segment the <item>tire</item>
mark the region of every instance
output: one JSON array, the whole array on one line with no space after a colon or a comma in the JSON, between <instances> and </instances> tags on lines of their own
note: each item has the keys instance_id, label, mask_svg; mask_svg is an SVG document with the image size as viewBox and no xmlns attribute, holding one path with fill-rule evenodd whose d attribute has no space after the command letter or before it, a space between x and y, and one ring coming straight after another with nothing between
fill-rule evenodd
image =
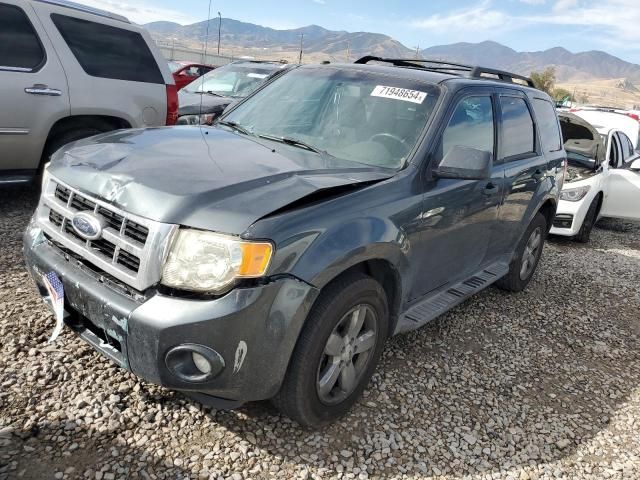
<instances>
[{"instance_id":1,"label":"tire","mask_svg":"<svg viewBox=\"0 0 640 480\"><path fill-rule=\"evenodd\" d=\"M47 142L39 168L32 182L39 188L41 184L44 165L49 162L51 157L56 151L69 143L102 133L116 129L112 124L105 121L95 120L90 125L76 128L71 128L56 135L55 138Z\"/></svg>"},{"instance_id":2,"label":"tire","mask_svg":"<svg viewBox=\"0 0 640 480\"><path fill-rule=\"evenodd\" d=\"M496 282L496 286L504 290L515 292L519 292L525 289L533 277L543 250L544 243L547 233L547 221L545 217L542 213L538 212L528 227L519 243L516 254L511 263L507 274ZM535 241L534 238L534 233L538 235L538 242L533 250ZM525 259L528 265L525 271Z\"/></svg>"},{"instance_id":3,"label":"tire","mask_svg":"<svg viewBox=\"0 0 640 480\"><path fill-rule=\"evenodd\" d=\"M89 126L67 130L58 135L51 141L47 145L43 157L43 163L48 162L54 153L65 145L72 142L95 135L109 131L114 129L113 125L106 122L97 122Z\"/></svg>"},{"instance_id":4,"label":"tire","mask_svg":"<svg viewBox=\"0 0 640 480\"><path fill-rule=\"evenodd\" d=\"M356 273L339 278L327 286L314 305L303 328L292 355L287 372L280 391L272 401L279 410L305 427L316 428L333 421L347 413L361 395L372 375L382 353L388 330L388 308L386 294L378 282L364 274ZM356 341L348 342L350 328L359 330L353 337ZM356 353L358 342L362 348L369 347L361 353ZM361 327L357 326L357 318L362 318ZM351 362L345 359L353 355Z\"/></svg>"},{"instance_id":5,"label":"tire","mask_svg":"<svg viewBox=\"0 0 640 480\"><path fill-rule=\"evenodd\" d=\"M590 235L596 220L598 211L599 199L598 195L592 202L586 214L578 234L573 237L577 242L584 243L588 243L590 239Z\"/></svg>"}]
</instances>

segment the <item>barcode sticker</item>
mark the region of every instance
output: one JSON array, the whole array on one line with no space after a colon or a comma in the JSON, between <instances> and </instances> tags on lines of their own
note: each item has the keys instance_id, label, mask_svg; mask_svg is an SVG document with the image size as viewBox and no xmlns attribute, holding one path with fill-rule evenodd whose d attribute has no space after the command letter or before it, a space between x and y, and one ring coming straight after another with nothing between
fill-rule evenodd
<instances>
[{"instance_id":1,"label":"barcode sticker","mask_svg":"<svg viewBox=\"0 0 640 480\"><path fill-rule=\"evenodd\" d=\"M378 85L371 91L371 96L395 99L420 104L422 104L427 96L426 92L417 91L403 88L393 87Z\"/></svg>"}]
</instances>

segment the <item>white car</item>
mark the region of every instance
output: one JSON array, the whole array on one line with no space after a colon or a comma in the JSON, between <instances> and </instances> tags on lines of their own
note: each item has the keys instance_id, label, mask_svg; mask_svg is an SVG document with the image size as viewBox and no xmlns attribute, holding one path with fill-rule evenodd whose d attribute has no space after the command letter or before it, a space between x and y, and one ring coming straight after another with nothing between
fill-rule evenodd
<instances>
[{"instance_id":1,"label":"white car","mask_svg":"<svg viewBox=\"0 0 640 480\"><path fill-rule=\"evenodd\" d=\"M601 217L608 217L635 220L640 220L640 152L635 150L634 144L627 133L630 128L620 129L618 124L613 128L609 126L592 124L589 120L593 119L592 111L580 111L573 113L558 112L568 159L567 173L556 214L550 234L572 237L581 242L588 242L593 225ZM637 124L632 118L620 115L628 120Z\"/></svg>"}]
</instances>

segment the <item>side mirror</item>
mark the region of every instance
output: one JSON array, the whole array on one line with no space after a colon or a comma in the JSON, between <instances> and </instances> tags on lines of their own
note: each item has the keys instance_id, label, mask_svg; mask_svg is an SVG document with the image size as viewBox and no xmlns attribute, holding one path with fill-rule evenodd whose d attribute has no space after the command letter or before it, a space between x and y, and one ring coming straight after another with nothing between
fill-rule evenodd
<instances>
[{"instance_id":1,"label":"side mirror","mask_svg":"<svg viewBox=\"0 0 640 480\"><path fill-rule=\"evenodd\" d=\"M490 152L469 147L457 145L451 148L433 172L436 177L443 178L473 180L482 180L490 177L492 164L492 155Z\"/></svg>"},{"instance_id":2,"label":"side mirror","mask_svg":"<svg viewBox=\"0 0 640 480\"><path fill-rule=\"evenodd\" d=\"M636 171L640 171L640 159L637 159L631 163L630 169Z\"/></svg>"}]
</instances>

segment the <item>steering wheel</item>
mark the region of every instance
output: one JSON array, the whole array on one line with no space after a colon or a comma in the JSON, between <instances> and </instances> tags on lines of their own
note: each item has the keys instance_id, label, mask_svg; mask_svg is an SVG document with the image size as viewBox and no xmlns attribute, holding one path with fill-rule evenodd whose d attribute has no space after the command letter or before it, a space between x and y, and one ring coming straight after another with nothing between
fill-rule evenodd
<instances>
[{"instance_id":1,"label":"steering wheel","mask_svg":"<svg viewBox=\"0 0 640 480\"><path fill-rule=\"evenodd\" d=\"M370 137L369 141L372 141L382 143L389 151L393 151L393 148L389 148L389 140L390 140L400 145L401 148L406 148L406 143L403 139L396 135L389 133L379 133Z\"/></svg>"}]
</instances>

